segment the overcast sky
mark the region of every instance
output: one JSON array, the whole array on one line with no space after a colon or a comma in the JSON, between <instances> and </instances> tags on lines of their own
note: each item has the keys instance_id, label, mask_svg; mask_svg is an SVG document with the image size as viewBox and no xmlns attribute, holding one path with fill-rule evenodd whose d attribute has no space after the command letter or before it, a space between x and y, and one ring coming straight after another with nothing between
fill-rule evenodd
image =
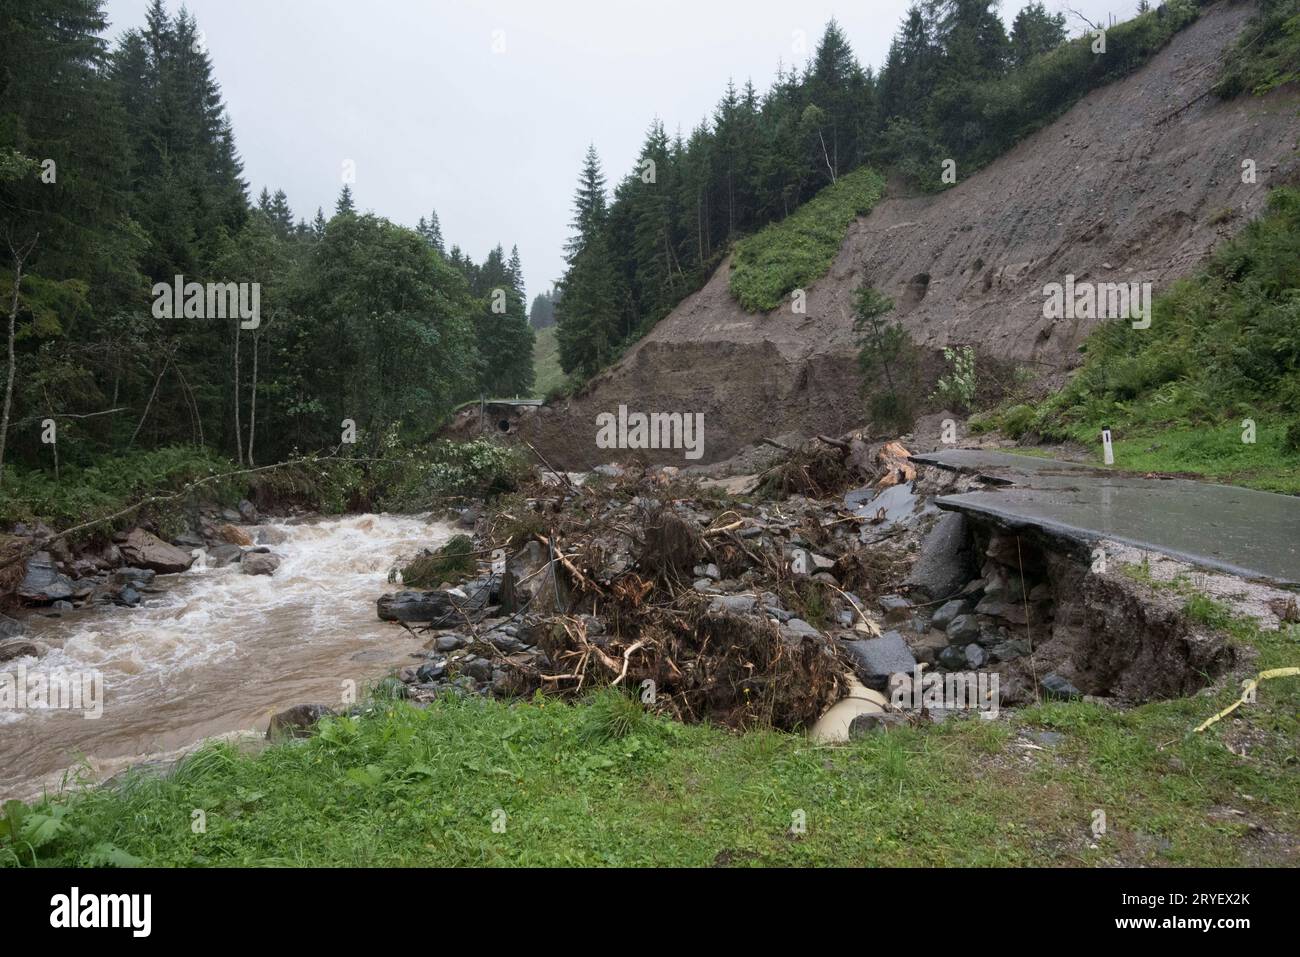
<instances>
[{"instance_id":1,"label":"overcast sky","mask_svg":"<svg viewBox=\"0 0 1300 957\"><path fill-rule=\"evenodd\" d=\"M208 42L253 197L264 187L285 189L296 216L312 217L318 205L329 213L339 193L343 161L355 162L354 198L358 206L407 225L436 208L445 238L481 262L494 244L518 244L530 298L563 274L562 244L568 235L572 196L585 148L594 141L611 184L631 169L652 118L659 116L670 133L680 127L685 134L713 109L730 76L766 91L779 63L803 63L832 16L844 29L861 63L879 68L910 0L652 0L187 0ZM111 37L143 24L149 0L107 0ZM1069 0L1069 5L1094 21L1132 16L1138 0ZM1023 2L1004 0L1001 15L1009 23ZM1063 10L1066 0L1045 0L1049 10ZM1072 35L1083 28L1077 19L1069 18ZM174 14L181 0L166 0Z\"/></svg>"}]
</instances>

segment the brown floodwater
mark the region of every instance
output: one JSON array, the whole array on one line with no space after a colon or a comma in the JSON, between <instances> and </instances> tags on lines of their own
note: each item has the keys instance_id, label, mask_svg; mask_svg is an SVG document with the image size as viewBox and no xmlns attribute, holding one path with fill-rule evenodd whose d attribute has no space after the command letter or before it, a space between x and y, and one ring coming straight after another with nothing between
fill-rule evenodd
<instances>
[{"instance_id":1,"label":"brown floodwater","mask_svg":"<svg viewBox=\"0 0 1300 957\"><path fill-rule=\"evenodd\" d=\"M365 515L275 526L288 537L270 549L284 559L272 577L243 575L237 566L207 568L202 554L188 573L158 577L139 608L97 607L78 610L60 618L28 617L28 637L51 647L45 656L5 662L0 672L102 676L102 713L95 719L79 711L33 708L0 710L0 800L56 791L65 779L101 780L132 764L174 757L207 738L243 731L264 731L272 713L303 702L340 706L353 688L358 694L394 667L406 664L419 646L402 627L376 619L375 599L396 587L387 581L392 566L423 548L439 546L453 534L449 525L417 516Z\"/></svg>"}]
</instances>

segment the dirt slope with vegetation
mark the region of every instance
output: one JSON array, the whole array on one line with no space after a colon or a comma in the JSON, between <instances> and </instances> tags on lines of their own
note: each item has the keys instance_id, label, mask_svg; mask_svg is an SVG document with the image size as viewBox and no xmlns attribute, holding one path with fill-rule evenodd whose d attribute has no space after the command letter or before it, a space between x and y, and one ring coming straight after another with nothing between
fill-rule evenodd
<instances>
[{"instance_id":1,"label":"dirt slope with vegetation","mask_svg":"<svg viewBox=\"0 0 1300 957\"><path fill-rule=\"evenodd\" d=\"M1296 178L1298 97L1292 89L1223 101L1209 95L1223 54L1253 12L1253 4L1222 3L1205 9L1201 17L1133 76L1091 93L1055 123L1033 135L984 169L937 196L904 197L894 192L851 226L828 275L808 286L806 314L795 314L788 305L767 314L747 314L729 292L730 261L579 395L528 418L520 428L557 466L586 467L610 457L595 445L595 416L625 403L631 411L704 412L706 428L705 463L729 458L763 436L847 430L865 419L852 325L852 293L867 281L896 301L893 314L922 347L970 344L983 356L1011 360L1054 374L1078 363L1078 347L1096 322L1042 318L1043 287L1072 273L1078 281L1152 282L1156 293L1194 269L1212 249L1264 209L1270 187ZM1240 163L1253 158L1259 171L1257 184L1242 183ZM686 464L680 451L646 453L652 461ZM922 365L922 379L938 375L938 358Z\"/></svg>"}]
</instances>

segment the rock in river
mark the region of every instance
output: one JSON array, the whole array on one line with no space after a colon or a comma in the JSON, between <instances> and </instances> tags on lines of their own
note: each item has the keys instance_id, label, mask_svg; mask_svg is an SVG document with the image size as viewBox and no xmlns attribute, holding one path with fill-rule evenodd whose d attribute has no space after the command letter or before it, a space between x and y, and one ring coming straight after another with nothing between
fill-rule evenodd
<instances>
[{"instance_id":1,"label":"rock in river","mask_svg":"<svg viewBox=\"0 0 1300 957\"><path fill-rule=\"evenodd\" d=\"M377 600L378 617L385 621L415 621L422 622L440 620L454 611L451 599L443 590L423 591L406 590L392 594L385 594Z\"/></svg>"},{"instance_id":2,"label":"rock in river","mask_svg":"<svg viewBox=\"0 0 1300 957\"><path fill-rule=\"evenodd\" d=\"M281 563L281 558L273 553L265 552L250 552L244 555L241 564L241 570L244 574L253 575L272 575Z\"/></svg>"},{"instance_id":3,"label":"rock in river","mask_svg":"<svg viewBox=\"0 0 1300 957\"><path fill-rule=\"evenodd\" d=\"M22 601L30 603L48 603L73 596L74 590L71 580L59 572L49 552L43 551L35 554L28 562L25 576L18 587L18 596Z\"/></svg>"},{"instance_id":4,"label":"rock in river","mask_svg":"<svg viewBox=\"0 0 1300 957\"><path fill-rule=\"evenodd\" d=\"M137 528L128 533L123 540L119 541L119 546L123 559L129 564L164 574L186 571L194 561L194 557L183 550L167 543L157 537L142 529Z\"/></svg>"}]
</instances>

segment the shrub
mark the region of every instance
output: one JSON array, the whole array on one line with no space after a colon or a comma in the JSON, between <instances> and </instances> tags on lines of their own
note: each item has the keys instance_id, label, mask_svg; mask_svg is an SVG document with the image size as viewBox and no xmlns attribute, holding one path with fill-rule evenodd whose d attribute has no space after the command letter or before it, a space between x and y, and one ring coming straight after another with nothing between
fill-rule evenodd
<instances>
[{"instance_id":1,"label":"shrub","mask_svg":"<svg viewBox=\"0 0 1300 957\"><path fill-rule=\"evenodd\" d=\"M445 581L454 581L473 574L476 568L472 539L467 535L461 534L455 536L432 554L423 555L415 559L402 570L402 580L404 585L417 588L433 588Z\"/></svg>"},{"instance_id":2,"label":"shrub","mask_svg":"<svg viewBox=\"0 0 1300 957\"><path fill-rule=\"evenodd\" d=\"M953 367L950 373L939 378L933 397L948 405L954 405L965 411L971 407L976 391L975 358L974 350L968 346L957 349L943 348L944 359Z\"/></svg>"}]
</instances>

